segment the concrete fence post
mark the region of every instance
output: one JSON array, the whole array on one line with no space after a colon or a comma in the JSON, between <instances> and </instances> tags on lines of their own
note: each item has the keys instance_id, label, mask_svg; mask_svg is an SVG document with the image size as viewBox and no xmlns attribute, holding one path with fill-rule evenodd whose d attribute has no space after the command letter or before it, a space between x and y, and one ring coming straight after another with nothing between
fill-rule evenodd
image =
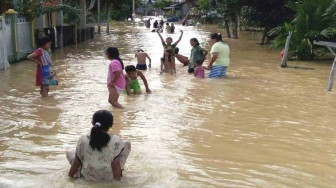
<instances>
[{"instance_id":1,"label":"concrete fence post","mask_svg":"<svg viewBox=\"0 0 336 188\"><path fill-rule=\"evenodd\" d=\"M1 49L0 53L2 53L2 60L0 60L1 61L3 61L4 69L5 71L9 66L9 65L7 57L8 56L5 43L6 43L5 41L6 39L5 34L6 30L5 25L5 18L2 16L0 16L0 21L1 25L0 27L2 31L2 33L0 37L1 37L1 41L2 41L0 45L1 45L0 47L2 50Z\"/></svg>"},{"instance_id":2,"label":"concrete fence post","mask_svg":"<svg viewBox=\"0 0 336 188\"><path fill-rule=\"evenodd\" d=\"M5 12L6 17L8 17L11 21L11 25L12 39L13 53L13 57L14 61L17 61L18 59L18 51L17 34L17 19L18 19L17 15L18 13L12 9L9 9L9 10Z\"/></svg>"}]
</instances>

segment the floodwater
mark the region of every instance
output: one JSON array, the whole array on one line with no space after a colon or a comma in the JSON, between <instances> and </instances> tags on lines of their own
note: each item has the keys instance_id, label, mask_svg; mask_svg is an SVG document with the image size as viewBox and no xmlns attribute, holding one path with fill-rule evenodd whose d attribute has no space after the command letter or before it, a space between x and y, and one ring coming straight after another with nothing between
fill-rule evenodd
<instances>
[{"instance_id":1,"label":"floodwater","mask_svg":"<svg viewBox=\"0 0 336 188\"><path fill-rule=\"evenodd\" d=\"M112 34L99 37L80 45L58 50L53 57L61 86L51 88L51 96L44 99L40 98L38 89L34 86L35 66L29 62L14 63L8 71L0 71L0 187L140 187L336 187L336 96L334 92L326 92L330 65L325 62L314 63L300 62L290 62L290 64L313 68L316 70L288 69L279 68L279 52L257 44L260 38L259 33L243 33L240 40L226 40L231 47L231 64L226 79L194 79L181 64L177 64L177 77L169 75L159 75L159 58L163 51L157 34L139 26L134 27L121 23L116 23L112 28ZM79 136L90 131L92 114L99 109L111 110L116 118L112 132L132 142L132 150L121 182L91 183L81 180L71 180L66 176L70 166L65 158L65 151L75 147ZM107 102L106 80L108 61L104 56L104 50L109 46L116 46L120 48L122 56L126 65L135 63L134 53L137 48L143 48L153 58L153 68L145 73L153 94L128 97L122 94L120 101L127 109L123 110L113 109ZM182 54L189 56L190 52L189 39L195 37L199 39L202 46L209 48L208 37L211 32L220 31L214 26L203 26L199 28L190 27L184 28L185 34L179 46ZM179 34L173 34L172 36L176 41ZM177 30L183 27L177 26Z\"/></svg>"}]
</instances>

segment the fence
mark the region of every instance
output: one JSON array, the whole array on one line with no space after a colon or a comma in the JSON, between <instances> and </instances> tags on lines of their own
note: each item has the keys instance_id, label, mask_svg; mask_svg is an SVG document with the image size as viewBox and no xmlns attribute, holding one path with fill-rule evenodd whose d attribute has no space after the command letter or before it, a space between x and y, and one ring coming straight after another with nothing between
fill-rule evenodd
<instances>
[{"instance_id":1,"label":"fence","mask_svg":"<svg viewBox=\"0 0 336 188\"><path fill-rule=\"evenodd\" d=\"M6 25L4 17L1 17L0 15L0 69L7 69L9 66L7 58L7 49L5 41L6 37Z\"/></svg>"},{"instance_id":2,"label":"fence","mask_svg":"<svg viewBox=\"0 0 336 188\"><path fill-rule=\"evenodd\" d=\"M35 32L35 36L36 40L35 43L38 44L38 39L43 36L47 36L51 39L52 43L51 50L53 51L61 47L67 47L65 46L75 45L76 43L80 43L94 38L94 31L95 33L94 27L86 27L78 29L76 29L76 27L72 25L68 26L60 26L41 29L36 29Z\"/></svg>"},{"instance_id":3,"label":"fence","mask_svg":"<svg viewBox=\"0 0 336 188\"><path fill-rule=\"evenodd\" d=\"M27 54L33 52L32 34L31 23L26 21L24 18L18 18L16 13L6 13L2 19L1 24L2 24L1 28L1 47L6 49L1 51L0 57L6 57L6 60L10 62L16 61L26 57ZM1 65L0 69L4 69L6 67Z\"/></svg>"},{"instance_id":4,"label":"fence","mask_svg":"<svg viewBox=\"0 0 336 188\"><path fill-rule=\"evenodd\" d=\"M17 47L18 59L20 59L26 56L27 54L32 52L33 50L32 42L31 23L26 21L24 18L20 18L18 19L17 20Z\"/></svg>"}]
</instances>

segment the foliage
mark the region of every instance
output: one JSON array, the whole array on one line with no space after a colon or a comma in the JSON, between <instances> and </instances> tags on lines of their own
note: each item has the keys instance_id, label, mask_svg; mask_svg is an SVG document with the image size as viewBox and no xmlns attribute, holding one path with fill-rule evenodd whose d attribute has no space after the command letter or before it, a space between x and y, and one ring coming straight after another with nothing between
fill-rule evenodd
<instances>
[{"instance_id":1,"label":"foliage","mask_svg":"<svg viewBox=\"0 0 336 188\"><path fill-rule=\"evenodd\" d=\"M260 27L269 29L280 25L289 20L292 15L293 15L291 10L286 6L285 6L288 2L299 1L297 0L266 0L268 1L262 0L248 0L250 1L246 1L246 6L248 7L244 9L243 16L245 20L249 23L254 26L258 26Z\"/></svg>"},{"instance_id":2,"label":"foliage","mask_svg":"<svg viewBox=\"0 0 336 188\"><path fill-rule=\"evenodd\" d=\"M212 9L213 9L213 8L208 0L199 0L196 4L200 10L202 10L203 13L207 13L208 12Z\"/></svg>"},{"instance_id":3,"label":"foliage","mask_svg":"<svg viewBox=\"0 0 336 188\"><path fill-rule=\"evenodd\" d=\"M171 0L158 0L154 2L153 5L154 8L158 8L162 9L162 8L170 6L172 3L173 5L173 1Z\"/></svg>"},{"instance_id":4,"label":"foliage","mask_svg":"<svg viewBox=\"0 0 336 188\"><path fill-rule=\"evenodd\" d=\"M324 50L319 47L313 45L314 40L335 40L336 34L336 2L333 0L305 0L300 3L289 2L288 6L291 10L295 12L295 17L290 23L286 23L282 26L277 27L271 30L270 34L277 36L273 42L272 46L276 48L283 48L286 42L286 38L289 32L293 32L292 38L290 46L290 53L291 57L302 60L312 59L312 58L323 55Z\"/></svg>"},{"instance_id":5,"label":"foliage","mask_svg":"<svg viewBox=\"0 0 336 188\"><path fill-rule=\"evenodd\" d=\"M27 0L20 0L22 1L18 1L14 6L15 10L19 12L19 16L25 17L29 21L34 19L34 18L44 14L54 12L63 11L71 16L71 22L73 22L79 20L79 10L77 5L76 7L72 1L67 1L68 3L61 4L60 5L58 0L53 0L55 1L49 0L41 0L37 1Z\"/></svg>"}]
</instances>

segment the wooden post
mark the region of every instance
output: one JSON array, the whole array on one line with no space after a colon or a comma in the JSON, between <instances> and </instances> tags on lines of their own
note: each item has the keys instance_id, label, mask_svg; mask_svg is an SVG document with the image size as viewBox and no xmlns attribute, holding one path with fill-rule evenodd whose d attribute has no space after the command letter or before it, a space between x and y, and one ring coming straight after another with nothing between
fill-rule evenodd
<instances>
[{"instance_id":1,"label":"wooden post","mask_svg":"<svg viewBox=\"0 0 336 188\"><path fill-rule=\"evenodd\" d=\"M59 37L59 47L62 48L63 48L64 44L63 46L63 31L64 19L63 12L64 11L60 10L57 15L57 26L59 26L61 30ZM63 4L63 1L61 0L58 2L61 4Z\"/></svg>"},{"instance_id":2,"label":"wooden post","mask_svg":"<svg viewBox=\"0 0 336 188\"><path fill-rule=\"evenodd\" d=\"M106 33L109 34L110 32L110 24L111 12L112 6L110 3L107 8L107 21L106 25L107 23L106 28Z\"/></svg>"},{"instance_id":3,"label":"wooden post","mask_svg":"<svg viewBox=\"0 0 336 188\"><path fill-rule=\"evenodd\" d=\"M287 67L287 63L289 48L290 43L292 35L292 32L289 32L289 34L287 38L284 51L284 55L282 60L281 65L282 68Z\"/></svg>"},{"instance_id":4,"label":"wooden post","mask_svg":"<svg viewBox=\"0 0 336 188\"><path fill-rule=\"evenodd\" d=\"M81 27L85 27L86 25L86 1L84 0L80 0L80 7L81 11L80 16L80 25Z\"/></svg>"},{"instance_id":5,"label":"wooden post","mask_svg":"<svg viewBox=\"0 0 336 188\"><path fill-rule=\"evenodd\" d=\"M75 24L74 27L74 31L75 41L75 45L79 44L78 43L77 28L78 30L77 24Z\"/></svg>"},{"instance_id":6,"label":"wooden post","mask_svg":"<svg viewBox=\"0 0 336 188\"><path fill-rule=\"evenodd\" d=\"M329 80L328 91L332 91L334 83L334 77L336 65L336 57L335 57L331 70Z\"/></svg>"}]
</instances>

